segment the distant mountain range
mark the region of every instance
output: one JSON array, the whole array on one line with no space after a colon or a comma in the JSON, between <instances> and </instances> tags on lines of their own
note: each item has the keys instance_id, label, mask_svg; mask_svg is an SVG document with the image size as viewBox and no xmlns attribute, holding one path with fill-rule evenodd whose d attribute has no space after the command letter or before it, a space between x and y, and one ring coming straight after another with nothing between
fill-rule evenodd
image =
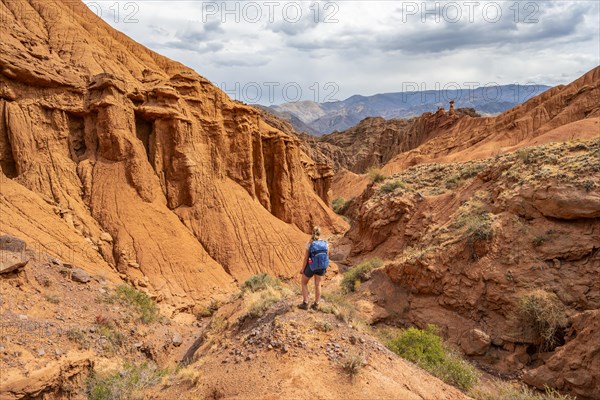
<instances>
[{"instance_id":1,"label":"distant mountain range","mask_svg":"<svg viewBox=\"0 0 600 400\"><path fill-rule=\"evenodd\" d=\"M539 85L518 85L491 86L472 89L440 90L389 93L366 96L355 95L343 101L320 103L309 101L303 101L281 104L262 108L291 123L298 132L304 132L315 135L321 135L344 130L354 126L367 117L382 117L387 119L398 118L408 118L420 115L425 112L434 112L440 107L448 108L449 100L455 100L455 108L473 108L483 115L494 115L507 110L547 90L551 86Z\"/></svg>"}]
</instances>

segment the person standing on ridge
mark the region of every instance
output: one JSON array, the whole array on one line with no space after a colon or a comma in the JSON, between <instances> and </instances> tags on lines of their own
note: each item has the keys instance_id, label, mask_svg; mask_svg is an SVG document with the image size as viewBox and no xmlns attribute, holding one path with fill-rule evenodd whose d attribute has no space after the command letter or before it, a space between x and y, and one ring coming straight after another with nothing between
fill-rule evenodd
<instances>
[{"instance_id":1,"label":"person standing on ridge","mask_svg":"<svg viewBox=\"0 0 600 400\"><path fill-rule=\"evenodd\" d=\"M297 306L304 310L308 310L308 294L309 296L308 284L309 280L314 276L315 292L315 300L310 309L317 310L321 296L321 282L324 275L329 264L329 246L326 240L320 240L320 228L316 225L313 229L311 240L307 243L302 266L300 273L302 275L301 279L303 302Z\"/></svg>"}]
</instances>

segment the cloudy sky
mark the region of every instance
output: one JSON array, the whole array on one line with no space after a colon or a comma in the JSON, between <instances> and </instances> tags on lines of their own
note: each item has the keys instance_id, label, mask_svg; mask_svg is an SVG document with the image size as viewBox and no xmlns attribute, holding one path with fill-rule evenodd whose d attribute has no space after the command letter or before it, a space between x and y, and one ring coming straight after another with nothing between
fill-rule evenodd
<instances>
[{"instance_id":1,"label":"cloudy sky","mask_svg":"<svg viewBox=\"0 0 600 400\"><path fill-rule=\"evenodd\" d=\"M320 101L341 100L355 94L367 95L412 90L416 85L424 89L495 84L528 83L553 85L570 82L600 63L600 9L598 1L441 1L437 2L407 1L216 1L114 1L86 1L89 7L114 27L153 50L188 65L236 98L249 103L276 104L300 99Z\"/></svg>"}]
</instances>

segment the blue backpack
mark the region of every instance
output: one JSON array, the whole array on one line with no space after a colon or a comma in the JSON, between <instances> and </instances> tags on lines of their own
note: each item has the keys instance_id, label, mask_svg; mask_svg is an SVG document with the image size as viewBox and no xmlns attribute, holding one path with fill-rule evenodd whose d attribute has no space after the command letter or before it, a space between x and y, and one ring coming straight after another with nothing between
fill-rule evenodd
<instances>
[{"instance_id":1,"label":"blue backpack","mask_svg":"<svg viewBox=\"0 0 600 400\"><path fill-rule=\"evenodd\" d=\"M311 271L317 271L324 270L328 267L329 263L328 252L328 243L324 240L315 240L317 241L312 241L309 248L309 267Z\"/></svg>"}]
</instances>

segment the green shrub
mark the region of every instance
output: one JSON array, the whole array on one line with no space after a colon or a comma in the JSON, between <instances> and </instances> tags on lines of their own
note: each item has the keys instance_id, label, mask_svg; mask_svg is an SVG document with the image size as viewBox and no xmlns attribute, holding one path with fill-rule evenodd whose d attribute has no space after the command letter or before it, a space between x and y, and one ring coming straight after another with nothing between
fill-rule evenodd
<instances>
[{"instance_id":1,"label":"green shrub","mask_svg":"<svg viewBox=\"0 0 600 400\"><path fill-rule=\"evenodd\" d=\"M532 149L528 148L522 148L524 149L519 149L517 152L517 156L523 163L527 165L532 163L533 161L533 154Z\"/></svg>"},{"instance_id":2,"label":"green shrub","mask_svg":"<svg viewBox=\"0 0 600 400\"><path fill-rule=\"evenodd\" d=\"M368 175L370 180L374 183L378 183L383 181L387 178L386 177L379 168L371 167L367 172Z\"/></svg>"},{"instance_id":3,"label":"green shrub","mask_svg":"<svg viewBox=\"0 0 600 400\"><path fill-rule=\"evenodd\" d=\"M412 327L401 332L399 336L391 340L387 344L388 348L402 357L417 364L445 382L455 386L463 390L467 390L474 386L478 381L479 375L476 369L458 355L446 347L437 333L437 328L430 324L427 329L423 330Z\"/></svg>"},{"instance_id":4,"label":"green shrub","mask_svg":"<svg viewBox=\"0 0 600 400\"><path fill-rule=\"evenodd\" d=\"M344 273L341 283L342 289L346 292L354 292L357 288L360 282L367 280L371 271L382 266L383 262L379 258L375 258L368 261L365 261L350 269Z\"/></svg>"},{"instance_id":5,"label":"green shrub","mask_svg":"<svg viewBox=\"0 0 600 400\"><path fill-rule=\"evenodd\" d=\"M347 300L347 298L342 294L338 292L329 292L322 295L322 297L327 302L319 305L319 310L324 313L329 313L335 315L338 320L348 323L356 318L356 310L353 304Z\"/></svg>"},{"instance_id":6,"label":"green shrub","mask_svg":"<svg viewBox=\"0 0 600 400\"><path fill-rule=\"evenodd\" d=\"M90 342L87 333L82 330L74 327L67 330L65 334L69 340L78 344L80 349L85 349L89 348Z\"/></svg>"},{"instance_id":7,"label":"green shrub","mask_svg":"<svg viewBox=\"0 0 600 400\"><path fill-rule=\"evenodd\" d=\"M492 222L492 216L479 201L475 201L472 203L467 203L462 206L455 220L450 227L456 229L465 228L466 235L471 241L478 240L487 240L491 239L493 235Z\"/></svg>"},{"instance_id":8,"label":"green shrub","mask_svg":"<svg viewBox=\"0 0 600 400\"><path fill-rule=\"evenodd\" d=\"M253 292L264 290L268 287L274 287L276 288L281 286L281 282L277 279L270 276L266 273L259 273L261 274L254 275L247 279L242 286L241 285L242 290L249 290Z\"/></svg>"},{"instance_id":9,"label":"green shrub","mask_svg":"<svg viewBox=\"0 0 600 400\"><path fill-rule=\"evenodd\" d=\"M549 238L548 236L544 234L545 235L539 235L535 237L532 241L532 243L534 247L538 247L542 245L549 240Z\"/></svg>"},{"instance_id":10,"label":"green shrub","mask_svg":"<svg viewBox=\"0 0 600 400\"><path fill-rule=\"evenodd\" d=\"M348 375L353 376L357 375L358 373L366 364L363 355L353 352L349 352L341 359L340 363L343 369Z\"/></svg>"},{"instance_id":11,"label":"green shrub","mask_svg":"<svg viewBox=\"0 0 600 400\"><path fill-rule=\"evenodd\" d=\"M159 383L162 378L169 372L164 369L159 369L154 363L143 363L138 365L125 364L121 371L105 374L94 374L87 380L87 390L88 398L92 400L126 400L139 398L143 398L142 391Z\"/></svg>"},{"instance_id":12,"label":"green shrub","mask_svg":"<svg viewBox=\"0 0 600 400\"><path fill-rule=\"evenodd\" d=\"M340 211L345 204L346 202L344 198L342 197L337 197L333 199L332 204L332 208L334 211L335 212L339 214L341 213Z\"/></svg>"},{"instance_id":13,"label":"green shrub","mask_svg":"<svg viewBox=\"0 0 600 400\"><path fill-rule=\"evenodd\" d=\"M397 180L399 181L395 181L389 182L383 185L380 189L381 192L386 193L391 193L395 191L396 189L400 188L404 189L405 188L405 184L401 181Z\"/></svg>"},{"instance_id":14,"label":"green shrub","mask_svg":"<svg viewBox=\"0 0 600 400\"><path fill-rule=\"evenodd\" d=\"M107 342L107 346L104 348L110 353L116 353L119 349L125 345L126 341L126 336L113 325L102 325L98 327L98 333L105 338Z\"/></svg>"},{"instance_id":15,"label":"green shrub","mask_svg":"<svg viewBox=\"0 0 600 400\"><path fill-rule=\"evenodd\" d=\"M446 357L442 363L436 365L432 370L434 375L443 381L452 385L464 391L466 391L475 386L479 380L479 371L469 363L456 353L448 350L446 350Z\"/></svg>"},{"instance_id":16,"label":"green shrub","mask_svg":"<svg viewBox=\"0 0 600 400\"><path fill-rule=\"evenodd\" d=\"M333 328L331 324L327 321L317 321L315 324L315 328L320 331L323 332L327 332L332 330Z\"/></svg>"},{"instance_id":17,"label":"green shrub","mask_svg":"<svg viewBox=\"0 0 600 400\"><path fill-rule=\"evenodd\" d=\"M212 316L219 309L220 305L220 303L215 299L211 299L211 301L207 304L200 306L199 310L196 315L197 318L208 317Z\"/></svg>"},{"instance_id":18,"label":"green shrub","mask_svg":"<svg viewBox=\"0 0 600 400\"><path fill-rule=\"evenodd\" d=\"M563 304L561 303L556 294L547 292L543 290L536 290L521 297L519 305L519 310L523 323L528 324L532 330L542 350L553 350L557 344L557 335L567 324L567 320Z\"/></svg>"},{"instance_id":19,"label":"green shrub","mask_svg":"<svg viewBox=\"0 0 600 400\"><path fill-rule=\"evenodd\" d=\"M139 320L144 324L148 324L157 321L159 314L159 309L155 302L146 294L126 284L121 284L115 290L115 298L123 304L133 307L137 311Z\"/></svg>"},{"instance_id":20,"label":"green shrub","mask_svg":"<svg viewBox=\"0 0 600 400\"><path fill-rule=\"evenodd\" d=\"M456 187L457 187L461 180L461 177L458 175L452 175L447 179L445 183L445 187L448 189L452 189Z\"/></svg>"},{"instance_id":21,"label":"green shrub","mask_svg":"<svg viewBox=\"0 0 600 400\"><path fill-rule=\"evenodd\" d=\"M336 214L343 214L348 208L354 199L354 197L346 201L344 198L340 197L336 197L332 202L332 208Z\"/></svg>"},{"instance_id":22,"label":"green shrub","mask_svg":"<svg viewBox=\"0 0 600 400\"><path fill-rule=\"evenodd\" d=\"M436 326L429 325L427 329L423 330L413 327L404 330L397 338L390 341L388 346L392 351L413 362L417 363L437 364L442 363L445 357L445 352L441 338L437 334Z\"/></svg>"}]
</instances>

